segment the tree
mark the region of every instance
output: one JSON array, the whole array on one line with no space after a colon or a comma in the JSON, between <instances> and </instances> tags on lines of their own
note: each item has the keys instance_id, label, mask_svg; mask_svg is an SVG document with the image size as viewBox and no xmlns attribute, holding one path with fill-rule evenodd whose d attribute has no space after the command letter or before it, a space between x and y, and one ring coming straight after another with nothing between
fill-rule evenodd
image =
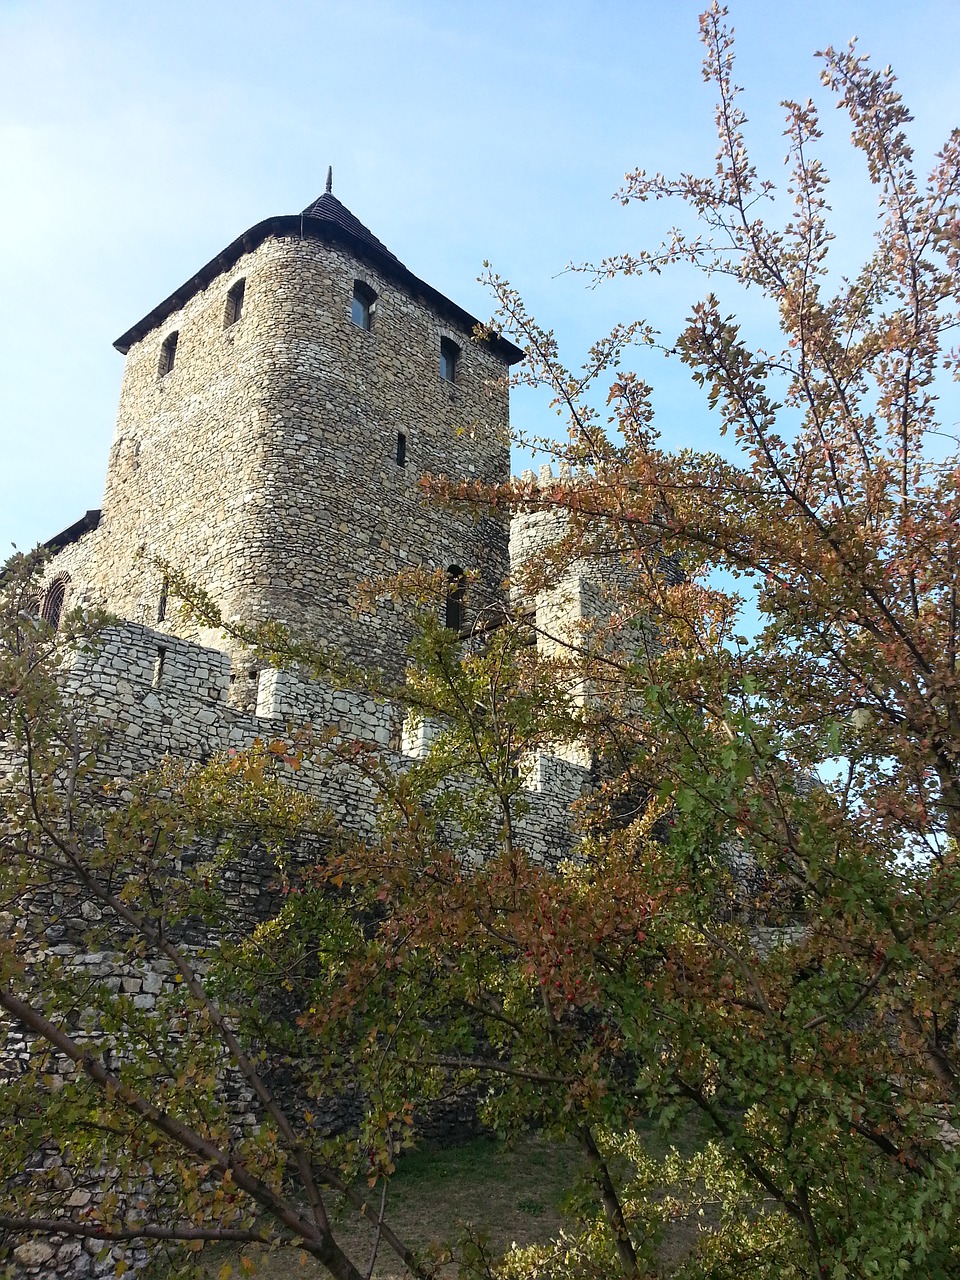
<instances>
[{"instance_id":1,"label":"tree","mask_svg":"<svg viewBox=\"0 0 960 1280\"><path fill-rule=\"evenodd\" d=\"M503 324L528 350L525 378L548 388L571 429L562 457L581 468L576 483L484 489L433 482L435 496L558 515L559 539L526 570L527 592L547 601L558 577L601 556L615 566L602 608L578 631L555 632L550 608L491 625L468 646L424 617L404 698L440 726L426 759L399 775L375 750L333 738L264 744L251 754L151 777L104 798L43 664L52 637L18 604L4 630L3 733L26 761L5 790L4 895L34 903L67 884L102 915L82 927L130 965L162 958L179 977L154 1013L80 974L44 945L44 916L24 911L4 952L0 1004L37 1038L37 1069L6 1085L7 1226L36 1224L49 1209L84 1224L57 1174L17 1182L22 1160L53 1134L83 1169L111 1171L84 1231L148 1236L136 1198L148 1174L154 1205L184 1239L228 1234L306 1248L338 1276L359 1272L337 1248L326 1206L331 1193L364 1204L358 1185L386 1185L414 1102L459 1081L482 1085L487 1117L507 1132L532 1123L580 1142L595 1176L577 1234L504 1260L502 1277L648 1275L670 1216L710 1204L711 1224L679 1275L952 1276L960 1270L957 1063L960 955L958 932L957 454L936 432L936 397L957 316L959 135L952 135L926 185L916 182L894 79L851 51L824 53L824 80L848 113L881 207L873 254L857 277L831 284L826 190L813 105L787 104L793 209L778 226L775 192L750 166L723 9L702 17L721 150L712 178L628 176L623 199L681 197L706 228L654 251L601 264L600 275L665 270L684 260L769 299L785 341L782 352L760 351L709 294L668 350L689 366L739 448L735 458L666 450L655 433L647 385L621 367L629 342L659 340L643 323L618 328L575 375L508 285L494 277ZM523 842L523 771L533 751L579 745L593 752L593 788L578 807L583 837L575 862L552 867L529 857ZM351 839L279 780L328 761L360 771L376 786L382 813L376 840ZM271 849L285 895L259 929L237 930L223 877L253 843ZM690 1160L653 1161L641 1148L642 1122L698 1115L710 1141ZM367 1102L358 1136L332 1139L315 1123L314 1107L332 1090L359 1083ZM716 568L748 576L765 626L753 640L739 635L738 599L715 586ZM245 637L278 660L329 673L329 660L269 629ZM257 1100L258 1126L236 1133L219 1085L230 1068ZM416 1275L429 1270L384 1225L381 1234ZM490 1276L495 1265L475 1249L463 1273ZM305 831L317 844L302 866L289 857ZM54 1050L80 1069L51 1073ZM430 583L396 583L412 602ZM593 402L599 386L608 391L609 421Z\"/></svg>"},{"instance_id":2,"label":"tree","mask_svg":"<svg viewBox=\"0 0 960 1280\"><path fill-rule=\"evenodd\" d=\"M291 743L270 742L202 766L166 761L149 775L111 780L105 771L103 731L70 697L69 667L100 642L106 619L71 616L57 634L35 611L35 559L18 557L6 568L0 624L0 739L3 745L0 882L5 927L0 952L0 1006L6 1015L0 1129L0 1228L29 1238L18 1259L24 1265L54 1263L48 1239L96 1242L124 1273L129 1243L180 1243L194 1250L213 1240L293 1246L317 1258L332 1275L356 1280L367 1271L345 1255L332 1232L326 1201L343 1198L363 1214L372 1212L355 1186L359 1139L332 1140L311 1123L310 1102L324 1090L321 1044L298 1065L298 1087L282 1095L282 1069L299 1042L287 999L272 1016L266 1006L246 1020L240 1006L258 949L258 925L269 932L271 917L242 917L239 875L252 858L287 899L274 909L272 927L309 930L316 952L344 938L344 955L358 926L335 899L296 896L290 849L333 850L341 838L315 804L288 784L301 763ZM372 1141L360 1164L365 1174L385 1164L390 1133L402 1144L405 1116L397 1116ZM376 1238L396 1251L413 1276L427 1272L381 1217ZM57 1266L76 1252L61 1246ZM247 1034L255 1021L261 1038Z\"/></svg>"},{"instance_id":3,"label":"tree","mask_svg":"<svg viewBox=\"0 0 960 1280\"><path fill-rule=\"evenodd\" d=\"M567 512L569 556L587 555L600 539L618 546L646 580L620 604L623 616L649 607L660 635L615 674L614 719L630 706L619 734L633 743L630 767L673 811L666 879L648 866L651 886L676 893L670 914L655 913L649 931L661 961L650 984L620 998L625 1040L645 1066L634 1085L654 1107L686 1099L708 1118L729 1164L777 1213L755 1219L766 1261L751 1263L763 1275L954 1275L957 1269L958 889L957 509L960 455L935 413L957 359L960 133L953 131L925 183L917 179L905 130L909 120L889 69L877 72L854 50L825 50L822 78L848 116L880 208L872 253L851 280L832 274L826 172L816 154L821 130L814 104L786 103L792 207L781 222L774 184L760 179L749 158L725 11L715 6L701 18L706 77L717 90L718 166L711 177L627 175L622 201L680 198L700 222L699 234L677 231L661 249L605 261L599 277L666 271L682 261L760 293L775 311L784 346L772 352L752 343L713 293L693 307L687 326L666 350L686 363L737 446L734 457L664 449L653 426L648 386L619 367L627 339L658 340L646 324L620 330L594 349L582 375L562 366L553 335L532 321L516 292L494 275L503 325L530 353L523 378L548 388L570 427L564 459L584 466L578 485L497 494L505 504ZM711 586L717 568L745 577L754 586L763 629L751 641L738 634L738 599ZM671 586L652 547L682 559L687 581ZM607 422L591 399L603 378L609 390ZM751 868L753 891L745 893L731 865ZM584 661L608 656L594 634ZM710 1275L745 1266L731 1257Z\"/></svg>"}]
</instances>

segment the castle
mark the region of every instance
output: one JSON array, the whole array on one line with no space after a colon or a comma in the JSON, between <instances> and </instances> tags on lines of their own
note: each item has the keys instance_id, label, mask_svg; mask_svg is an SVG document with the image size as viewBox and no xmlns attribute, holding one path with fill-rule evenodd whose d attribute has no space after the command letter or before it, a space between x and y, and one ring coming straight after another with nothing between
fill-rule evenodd
<instances>
[{"instance_id":1,"label":"castle","mask_svg":"<svg viewBox=\"0 0 960 1280\"><path fill-rule=\"evenodd\" d=\"M511 561L536 553L555 527L555 517L535 512L507 520L427 503L418 482L425 473L496 483L509 479L508 373L524 353L502 337L482 333L474 317L414 275L332 194L329 175L326 190L300 214L268 218L246 231L115 342L127 360L102 505L52 539L41 612L54 626L69 606L102 606L124 622L109 629L101 648L79 660L72 679L87 714L107 729L103 766L120 777L150 767L165 753L197 761L309 721L414 758L428 746L431 726L403 721L403 709L251 662L249 651L225 633L186 619L167 597L164 562L204 589L227 619L284 622L294 634L333 647L358 666L375 665L397 677L405 665L410 621L388 595L362 614L355 608L359 584L420 566L446 576L445 622L464 633L487 607L501 608ZM569 807L586 785L587 761L574 749L529 761L525 776L530 801L523 838L532 852L555 857L569 846ZM367 829L374 819L371 797L351 791L357 780L304 776L347 823ZM595 600L597 583L580 570L536 603L545 616L579 619Z\"/></svg>"},{"instance_id":2,"label":"castle","mask_svg":"<svg viewBox=\"0 0 960 1280\"><path fill-rule=\"evenodd\" d=\"M465 638L484 616L503 616L510 572L557 537L558 516L535 509L508 519L426 502L418 482L425 473L498 484L509 479L508 373L524 353L501 337L481 332L474 317L412 274L334 195L328 189L300 214L268 218L244 233L116 341L127 362L102 504L49 541L40 612L54 628L72 606L102 606L116 618L94 649L74 656L65 683L81 717L97 730L97 771L120 780L149 769L166 755L194 762L279 737L305 723L373 744L397 768L427 752L436 727L410 716L397 704L260 663L227 631L199 624L169 600L165 563L202 588L226 620L281 621L296 635L335 648L354 664L403 676L411 623L388 593L359 612L355 606L360 584L421 567L447 581L439 620ZM590 784L589 757L569 744L524 761L515 835L530 856L554 863L573 847L570 806ZM42 943L97 981L121 983L138 1009L153 1010L166 980L163 967L85 949L83 906L54 890ZM627 571L616 556L603 569L575 564L521 607L537 612L542 647L602 610L605 579ZM371 837L376 832L377 795L362 774L307 758L292 783L316 795L343 826ZM57 1238L20 1245L14 1257L24 1277L97 1275L94 1246ZM239 920L260 921L276 896L276 865L241 866L230 884ZM18 1032L6 1044L13 1057L27 1055L27 1039Z\"/></svg>"}]
</instances>

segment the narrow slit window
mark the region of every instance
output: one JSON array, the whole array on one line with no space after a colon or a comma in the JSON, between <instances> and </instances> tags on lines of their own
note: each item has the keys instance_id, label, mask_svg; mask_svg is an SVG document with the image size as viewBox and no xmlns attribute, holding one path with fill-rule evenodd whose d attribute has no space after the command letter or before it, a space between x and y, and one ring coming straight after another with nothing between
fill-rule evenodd
<instances>
[{"instance_id":1,"label":"narrow slit window","mask_svg":"<svg viewBox=\"0 0 960 1280\"><path fill-rule=\"evenodd\" d=\"M167 648L164 646L158 646L157 655L154 666L153 679L152 681L153 687L159 687L163 679Z\"/></svg>"},{"instance_id":2,"label":"narrow slit window","mask_svg":"<svg viewBox=\"0 0 960 1280\"><path fill-rule=\"evenodd\" d=\"M224 320L224 328L229 328L240 320L243 310L245 287L245 279L240 279L228 291L226 302Z\"/></svg>"},{"instance_id":3,"label":"narrow slit window","mask_svg":"<svg viewBox=\"0 0 960 1280\"><path fill-rule=\"evenodd\" d=\"M407 445L407 438L404 432L397 432L396 455L396 462L399 467L405 467L406 463Z\"/></svg>"},{"instance_id":4,"label":"narrow slit window","mask_svg":"<svg viewBox=\"0 0 960 1280\"><path fill-rule=\"evenodd\" d=\"M355 281L351 309L351 317L354 324L365 330L372 330L375 315L377 295L372 289L361 281Z\"/></svg>"},{"instance_id":5,"label":"narrow slit window","mask_svg":"<svg viewBox=\"0 0 960 1280\"><path fill-rule=\"evenodd\" d=\"M162 581L160 593L157 608L157 622L163 622L166 617L167 604L169 587L169 580L165 576Z\"/></svg>"},{"instance_id":6,"label":"narrow slit window","mask_svg":"<svg viewBox=\"0 0 960 1280\"><path fill-rule=\"evenodd\" d=\"M161 377L169 373L174 367L176 356L178 340L178 331L174 331L165 338L161 347L158 372Z\"/></svg>"},{"instance_id":7,"label":"narrow slit window","mask_svg":"<svg viewBox=\"0 0 960 1280\"><path fill-rule=\"evenodd\" d=\"M466 580L464 570L456 565L450 565L447 570L447 581L444 622L446 627L459 632L463 628L465 619L465 600Z\"/></svg>"},{"instance_id":8,"label":"narrow slit window","mask_svg":"<svg viewBox=\"0 0 960 1280\"><path fill-rule=\"evenodd\" d=\"M440 344L440 375L442 379L455 383L460 353L460 348L450 339L442 338Z\"/></svg>"}]
</instances>

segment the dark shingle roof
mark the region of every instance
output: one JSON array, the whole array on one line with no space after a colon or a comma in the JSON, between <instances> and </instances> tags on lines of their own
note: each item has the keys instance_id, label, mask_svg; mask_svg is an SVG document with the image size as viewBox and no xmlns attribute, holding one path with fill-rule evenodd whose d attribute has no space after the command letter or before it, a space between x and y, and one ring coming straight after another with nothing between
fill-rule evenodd
<instances>
[{"instance_id":1,"label":"dark shingle roof","mask_svg":"<svg viewBox=\"0 0 960 1280\"><path fill-rule=\"evenodd\" d=\"M101 515L100 509L91 509L86 512L84 516L67 528L50 539L41 544L43 548L52 553L56 553L65 547L76 542L85 534L94 530L99 526Z\"/></svg>"},{"instance_id":2,"label":"dark shingle roof","mask_svg":"<svg viewBox=\"0 0 960 1280\"><path fill-rule=\"evenodd\" d=\"M414 297L422 298L456 325L472 332L478 321L458 305L409 271L330 191L326 191L300 214L275 216L262 221L245 232L114 342L115 348L124 354L138 341L165 322L168 317L183 307L189 299L235 265L244 254L251 252L270 236L316 239L345 247L359 259L369 262ZM508 365L523 359L523 351L503 337L493 334L483 340Z\"/></svg>"},{"instance_id":3,"label":"dark shingle roof","mask_svg":"<svg viewBox=\"0 0 960 1280\"><path fill-rule=\"evenodd\" d=\"M379 253L387 256L395 262L399 262L395 255L378 239L329 191L326 191L303 210L303 215L334 223L352 236L373 248Z\"/></svg>"}]
</instances>

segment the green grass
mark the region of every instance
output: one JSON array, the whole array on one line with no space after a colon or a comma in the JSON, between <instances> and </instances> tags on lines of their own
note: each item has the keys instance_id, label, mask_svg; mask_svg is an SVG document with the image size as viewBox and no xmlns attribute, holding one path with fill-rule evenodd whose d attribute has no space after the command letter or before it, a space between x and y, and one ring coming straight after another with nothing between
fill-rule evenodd
<instances>
[{"instance_id":1,"label":"green grass","mask_svg":"<svg viewBox=\"0 0 960 1280\"><path fill-rule=\"evenodd\" d=\"M500 1253L514 1244L544 1243L575 1223L565 1212L568 1201L582 1200L582 1194L570 1196L586 1171L584 1159L573 1143L558 1143L536 1135L529 1135L510 1145L483 1136L453 1148L413 1150L402 1157L390 1186L386 1213L398 1235L417 1250L450 1242L462 1233L485 1236L493 1253ZM312 1259L302 1263L297 1252L261 1254L255 1274L263 1280L316 1280L327 1274ZM334 1232L341 1245L364 1271L370 1256L372 1231L353 1211L341 1210L334 1220ZM646 1136L650 1153L660 1155L672 1144L689 1153L702 1146L703 1136L696 1125L687 1124L666 1137L651 1129ZM399 1280L407 1274L389 1251L381 1247L373 1274L375 1280ZM224 1262L238 1259L239 1251L216 1247L205 1254L205 1274L214 1280ZM681 1224L666 1252L672 1260L684 1255L693 1237ZM457 1269L451 1265L441 1269L440 1276L453 1277Z\"/></svg>"},{"instance_id":2,"label":"green grass","mask_svg":"<svg viewBox=\"0 0 960 1280\"><path fill-rule=\"evenodd\" d=\"M513 1244L550 1240L564 1225L562 1206L584 1165L574 1145L559 1144L531 1135L510 1146L484 1136L453 1148L417 1149L404 1155L391 1182L386 1213L400 1236L418 1250L447 1243L463 1232L485 1235L493 1252L501 1252ZM327 1274L312 1260L302 1261L297 1252L272 1254L265 1252L257 1256L259 1280L315 1280ZM334 1217L334 1232L340 1244L364 1270L369 1259L372 1240L371 1227L345 1208ZM217 1246L204 1252L204 1274L214 1280L226 1260L237 1262L240 1250ZM375 1280L399 1280L407 1275L388 1250L381 1248L373 1274ZM441 1275L455 1275L455 1268L444 1268ZM234 1275L242 1274L236 1264Z\"/></svg>"}]
</instances>

